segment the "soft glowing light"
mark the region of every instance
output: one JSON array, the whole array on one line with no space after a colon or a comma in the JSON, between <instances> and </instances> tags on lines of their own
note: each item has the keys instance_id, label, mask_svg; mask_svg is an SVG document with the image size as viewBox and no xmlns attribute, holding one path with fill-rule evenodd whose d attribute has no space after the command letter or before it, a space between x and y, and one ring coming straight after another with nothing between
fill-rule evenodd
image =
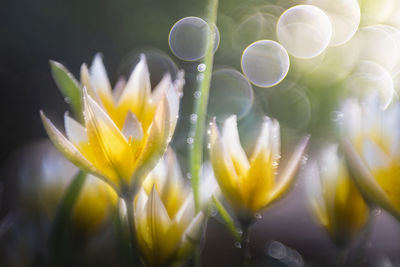
<instances>
[{"instance_id":1,"label":"soft glowing light","mask_svg":"<svg viewBox=\"0 0 400 267\"><path fill-rule=\"evenodd\" d=\"M237 115L239 118L244 116L250 109L253 102L253 89L245 77L239 72L233 69L221 69L215 71L212 76L208 108L209 115L213 117L214 116L219 120L223 120L233 114Z\"/></svg>"},{"instance_id":2,"label":"soft glowing light","mask_svg":"<svg viewBox=\"0 0 400 267\"><path fill-rule=\"evenodd\" d=\"M210 30L207 22L200 18L196 17L185 17L174 24L169 34L169 45L172 52L179 58L183 60L190 61L195 61L200 59L205 56L206 48L206 42L210 33ZM215 25L215 30L214 53L218 47L220 39L219 32Z\"/></svg>"},{"instance_id":3,"label":"soft glowing light","mask_svg":"<svg viewBox=\"0 0 400 267\"><path fill-rule=\"evenodd\" d=\"M332 24L332 36L330 44L331 46L335 46L340 45L348 41L356 32L360 23L361 16L360 12L360 8L357 0L336 0L333 2L329 0L309 0L308 3L316 6L320 8L325 11L329 18Z\"/></svg>"},{"instance_id":4,"label":"soft glowing light","mask_svg":"<svg viewBox=\"0 0 400 267\"><path fill-rule=\"evenodd\" d=\"M241 64L243 72L252 83L260 87L271 87L281 82L286 76L289 70L290 63L288 54L284 47L275 41L267 40L261 40L252 44L245 49L242 55Z\"/></svg>"},{"instance_id":5,"label":"soft glowing light","mask_svg":"<svg viewBox=\"0 0 400 267\"><path fill-rule=\"evenodd\" d=\"M329 44L332 36L332 25L327 15L320 9L311 5L297 5L285 11L278 20L277 29L277 34L279 42L284 46L291 55L300 58L311 58L317 56L323 52Z\"/></svg>"}]
</instances>

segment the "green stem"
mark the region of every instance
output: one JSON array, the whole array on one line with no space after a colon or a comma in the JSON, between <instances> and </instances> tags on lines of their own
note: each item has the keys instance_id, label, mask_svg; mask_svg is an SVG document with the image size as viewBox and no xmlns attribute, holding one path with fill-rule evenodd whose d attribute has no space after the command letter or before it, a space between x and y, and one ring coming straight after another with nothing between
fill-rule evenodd
<instances>
[{"instance_id":1,"label":"green stem","mask_svg":"<svg viewBox=\"0 0 400 267\"><path fill-rule=\"evenodd\" d=\"M247 267L249 262L249 233L250 225L252 224L246 223L242 223L242 230L243 232L241 238L240 247L241 251L240 258L240 267Z\"/></svg>"},{"instance_id":2,"label":"green stem","mask_svg":"<svg viewBox=\"0 0 400 267\"><path fill-rule=\"evenodd\" d=\"M190 169L192 180L192 185L193 189L195 206L197 212L199 209L200 196L199 189L200 171L203 155L203 148L205 127L208 99L212 73L213 63L213 51L215 39L215 25L217 17L218 0L210 0L210 7L208 17L208 22L210 29L210 34L207 39L206 52L203 63L206 67L203 73L203 79L200 81L199 88L200 97L195 97L194 102L194 113L197 119L190 132L194 134L193 148L189 150L190 158Z\"/></svg>"},{"instance_id":3,"label":"green stem","mask_svg":"<svg viewBox=\"0 0 400 267\"><path fill-rule=\"evenodd\" d=\"M126 204L124 208L120 202L119 207L119 217L120 237L122 254L121 261L122 266L131 267L136 267L141 266L139 258L139 254L137 253L136 238L135 240L136 234L134 223L133 198L131 197L127 197L121 200Z\"/></svg>"}]
</instances>

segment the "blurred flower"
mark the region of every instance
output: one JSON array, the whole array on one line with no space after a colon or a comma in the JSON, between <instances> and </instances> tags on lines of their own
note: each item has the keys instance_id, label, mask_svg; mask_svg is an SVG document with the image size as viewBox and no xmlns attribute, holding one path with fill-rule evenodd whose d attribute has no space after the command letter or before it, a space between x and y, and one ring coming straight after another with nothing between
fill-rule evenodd
<instances>
[{"instance_id":1,"label":"blurred flower","mask_svg":"<svg viewBox=\"0 0 400 267\"><path fill-rule=\"evenodd\" d=\"M223 131L221 137L215 122L211 125L210 148L210 157L216 178L224 197L228 200L235 211L236 215L241 219L246 219L253 218L255 214L272 203L287 192L292 182L297 169L300 164L302 156L308 142L309 137L303 138L300 142L285 168L280 170L278 176L277 174L280 156L280 138L279 123L275 120L265 117L262 127L253 152L249 160L240 143L236 120L236 116L230 116L224 123Z\"/></svg>"},{"instance_id":2,"label":"blurred flower","mask_svg":"<svg viewBox=\"0 0 400 267\"><path fill-rule=\"evenodd\" d=\"M48 134L56 147L72 162L80 168L102 178L116 190L121 195L126 194L136 186L138 182L163 154L173 134L178 116L180 91L184 82L182 73L179 74L177 80L173 83L169 74L165 75L158 85L151 91L149 73L145 57L143 54L126 84L122 79L112 91L101 57L97 55L94 59L90 72L84 63L81 69L81 82L84 87L83 92L83 109L84 121L83 125L73 119L66 114L65 119L66 137L41 113L43 123Z\"/></svg>"},{"instance_id":3,"label":"blurred flower","mask_svg":"<svg viewBox=\"0 0 400 267\"><path fill-rule=\"evenodd\" d=\"M344 120L342 124L342 130L346 138L344 145L351 169L354 173L354 179L360 190L368 200L381 206L400 220L400 182L399 178L400 168L400 104L396 102L391 105L386 110L382 110L379 105L379 97L375 95L367 97L366 101L361 103L351 98L344 103L342 110L344 114Z\"/></svg>"},{"instance_id":4,"label":"blurred flower","mask_svg":"<svg viewBox=\"0 0 400 267\"><path fill-rule=\"evenodd\" d=\"M369 209L350 176L343 158L338 155L338 145L330 145L323 148L320 158L316 161L310 162L307 169L308 178L307 183L308 195L312 210L319 221L329 233L337 245L344 245L354 237L366 223L368 219Z\"/></svg>"},{"instance_id":5,"label":"blurred flower","mask_svg":"<svg viewBox=\"0 0 400 267\"><path fill-rule=\"evenodd\" d=\"M33 216L46 217L50 220L54 218L60 201L78 169L67 160L51 145L49 141L34 144L32 151L19 168L21 185L20 199L23 212L32 220ZM112 188L104 182L91 175L89 175L86 179L73 210L72 215L72 223L76 226L88 232L98 229L109 217L112 209L116 207L117 196Z\"/></svg>"},{"instance_id":6,"label":"blurred flower","mask_svg":"<svg viewBox=\"0 0 400 267\"><path fill-rule=\"evenodd\" d=\"M195 245L198 243L202 233L205 217L203 212L195 213L194 200L190 187L185 186L178 162L172 150L169 149L165 157L149 174L143 183L143 185L136 198L134 206L136 235L138 244L146 263L150 266L164 266L181 261L187 258ZM213 190L212 187L207 190Z\"/></svg>"}]
</instances>

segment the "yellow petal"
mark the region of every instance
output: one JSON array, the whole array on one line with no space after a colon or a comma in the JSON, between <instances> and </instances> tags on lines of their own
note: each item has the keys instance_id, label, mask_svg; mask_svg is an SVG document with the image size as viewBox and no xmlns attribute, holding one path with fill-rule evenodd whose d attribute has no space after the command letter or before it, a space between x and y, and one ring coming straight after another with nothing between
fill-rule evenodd
<instances>
[{"instance_id":1,"label":"yellow petal","mask_svg":"<svg viewBox=\"0 0 400 267\"><path fill-rule=\"evenodd\" d=\"M258 211L269 203L269 195L275 183L275 174L278 162L273 157L272 145L273 147L274 138L272 134L274 126L272 120L267 117L263 123L260 134L256 142L256 146L251 157L250 168L246 176L240 179L240 185L239 187L241 191L242 197L248 209L254 213Z\"/></svg>"},{"instance_id":2,"label":"yellow petal","mask_svg":"<svg viewBox=\"0 0 400 267\"><path fill-rule=\"evenodd\" d=\"M343 146L345 153L347 159L349 164L349 169L355 182L363 195L367 199L378 204L391 213L400 218L400 214L394 209L388 197L374 178L371 173L366 166L351 143L347 140L343 140L342 146Z\"/></svg>"},{"instance_id":3,"label":"yellow petal","mask_svg":"<svg viewBox=\"0 0 400 267\"><path fill-rule=\"evenodd\" d=\"M302 138L292 155L282 172L279 173L276 184L270 196L270 201L276 201L280 197L287 192L294 179L297 170L301 163L301 160L308 143L310 136L305 136L307 137Z\"/></svg>"},{"instance_id":4,"label":"yellow petal","mask_svg":"<svg viewBox=\"0 0 400 267\"><path fill-rule=\"evenodd\" d=\"M236 117L237 116L233 115L225 120L222 135L222 139L235 167L236 172L238 176L242 176L246 175L248 170L250 167L247 157L241 145L240 141L237 126Z\"/></svg>"},{"instance_id":5,"label":"yellow petal","mask_svg":"<svg viewBox=\"0 0 400 267\"><path fill-rule=\"evenodd\" d=\"M169 118L170 118L169 109L167 101L166 96L164 95L158 106L154 119L148 131L142 141L142 149L136 164L135 167L135 174L134 180L139 182L154 166L164 153L170 140L169 135L169 127L170 129Z\"/></svg>"},{"instance_id":6,"label":"yellow petal","mask_svg":"<svg viewBox=\"0 0 400 267\"><path fill-rule=\"evenodd\" d=\"M69 160L77 166L82 169L89 172L100 175L97 171L95 167L84 157L72 143L58 130L44 114L41 110L40 112L41 118L46 131L56 148Z\"/></svg>"},{"instance_id":7,"label":"yellow petal","mask_svg":"<svg viewBox=\"0 0 400 267\"><path fill-rule=\"evenodd\" d=\"M158 194L154 186L150 195L147 203L148 225L150 229L150 233L153 247L152 247L156 262L161 263L169 257L168 253L171 253L171 246L173 249L174 245L171 241L165 236L172 226L171 221L165 208L164 205L160 199Z\"/></svg>"},{"instance_id":8,"label":"yellow petal","mask_svg":"<svg viewBox=\"0 0 400 267\"><path fill-rule=\"evenodd\" d=\"M319 172L318 165L314 160L308 164L306 171L307 182L306 185L308 199L312 210L317 218L321 224L329 230L331 229L331 224L327 212L326 208L327 204L323 196L323 191L321 181L320 173Z\"/></svg>"},{"instance_id":9,"label":"yellow petal","mask_svg":"<svg viewBox=\"0 0 400 267\"><path fill-rule=\"evenodd\" d=\"M111 180L115 181L116 179L123 178L126 183L130 184L130 179L133 169L134 160L130 145L118 128L111 119L98 105L89 95L88 97L86 90L84 90L84 114L88 138L92 149L99 163L109 165L114 173L109 173Z\"/></svg>"},{"instance_id":10,"label":"yellow petal","mask_svg":"<svg viewBox=\"0 0 400 267\"><path fill-rule=\"evenodd\" d=\"M221 139L214 118L214 121L211 126L210 143L210 160L212 164L214 171L215 176L217 180L221 190L226 198L230 201L232 206L235 208L240 208L242 201L238 191L238 178L233 164L230 156L228 152L225 148L223 143Z\"/></svg>"},{"instance_id":11,"label":"yellow petal","mask_svg":"<svg viewBox=\"0 0 400 267\"><path fill-rule=\"evenodd\" d=\"M146 112L146 106L149 105L150 98L151 92L151 87L148 69L145 56L142 54L140 57L140 62L136 66L131 75L122 94L119 99L118 108L119 113L125 117L129 110L134 113L141 122L145 132L147 129L148 123L144 121L144 117Z\"/></svg>"},{"instance_id":12,"label":"yellow petal","mask_svg":"<svg viewBox=\"0 0 400 267\"><path fill-rule=\"evenodd\" d=\"M88 68L86 64L85 63L81 65L80 73L80 77L82 86L86 88L87 91L89 96L102 106L104 107L98 95L93 88L90 80L90 76Z\"/></svg>"}]
</instances>

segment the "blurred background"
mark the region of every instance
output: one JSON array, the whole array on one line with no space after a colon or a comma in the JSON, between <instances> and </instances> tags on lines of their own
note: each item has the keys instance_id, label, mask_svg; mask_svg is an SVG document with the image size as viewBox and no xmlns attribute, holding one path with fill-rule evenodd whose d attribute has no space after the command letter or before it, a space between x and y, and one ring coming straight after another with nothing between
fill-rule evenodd
<instances>
[{"instance_id":1,"label":"blurred background","mask_svg":"<svg viewBox=\"0 0 400 267\"><path fill-rule=\"evenodd\" d=\"M49 60L61 62L78 78L82 62L90 64L95 54L101 52L111 83L115 84L121 75L127 77L138 60L140 53L145 53L149 62L152 86L156 85L166 70L175 75L180 68L185 71L186 84L184 88L178 127L172 143L185 170L185 162L193 101L199 76L199 61L192 58L188 61L176 48L185 45L185 40L171 39L170 32L178 20L190 16L205 18L207 1L181 0L87 0L83 1L45 0L36 1L20 0L1 0L0 5L0 116L1 120L0 181L0 266L42 266L41 258L44 252L36 248L46 241L42 239L49 226L40 219L25 221L19 217L28 210L27 203L40 208L43 203L35 203L43 189L33 186L36 176L56 175L58 163L48 162L50 158L60 157L48 142L39 117L39 110L44 110L57 126L62 126L63 116L68 107L51 76ZM233 113L238 116L242 142L249 152L262 117L266 115L277 118L281 122L283 158L303 134L311 133L313 137L309 157L320 143L337 140L337 122L343 116L338 109L340 101L347 91L362 74L369 73L385 87L387 85L384 74L357 68L362 60L372 60L369 56L353 59L366 49L388 51L388 45L384 41L372 44L365 49L359 43L366 44L365 38L384 40L385 36L368 27L363 36L350 36L345 42L303 60L293 56L297 51L286 48L290 53L290 66L285 74L283 59L267 71L278 71L283 81L275 83L263 80L255 69L248 69L246 74L254 78L249 82L243 74L243 51L253 42L263 39L277 40L277 22L282 13L293 5L319 1L269 0L220 0L218 15L219 45L215 55L214 72L209 105L209 118L215 115L220 120ZM336 266L338 251L328 235L315 221L308 207L304 186L304 174L300 172L298 181L288 196L263 214L252 229L250 247L254 266ZM366 261L359 266L398 266L400 262L400 225L389 215L379 210L374 212L375 219L366 248ZM238 248L218 216L213 216L209 221L202 259L204 266L234 266L238 259ZM377 25L389 25L397 31L398 23L394 18L400 8L396 0L374 1L360 0L361 22L355 29ZM101 250L103 257L86 265L107 266L115 263L114 258L105 252L110 233L101 232L90 237L92 243L100 244L88 252L98 256ZM381 58L394 58L390 50L376 61L390 69L392 92L396 89L397 67L387 67ZM344 9L346 25L352 25L355 16L351 8ZM63 172L65 181L71 177L74 170ZM60 191L65 185L50 185ZM393 97L385 93L383 101ZM20 255L26 255L26 261L22 262ZM363 85L369 87L368 78ZM49 163L54 169L48 170Z\"/></svg>"}]
</instances>

